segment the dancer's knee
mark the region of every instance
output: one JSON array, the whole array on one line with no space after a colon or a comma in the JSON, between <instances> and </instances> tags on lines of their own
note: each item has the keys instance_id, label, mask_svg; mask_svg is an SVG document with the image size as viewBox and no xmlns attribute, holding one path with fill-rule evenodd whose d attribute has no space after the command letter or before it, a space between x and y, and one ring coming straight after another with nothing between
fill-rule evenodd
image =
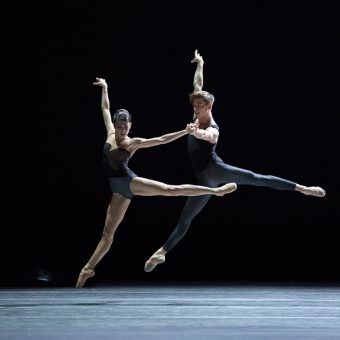
<instances>
[{"instance_id":1,"label":"dancer's knee","mask_svg":"<svg viewBox=\"0 0 340 340\"><path fill-rule=\"evenodd\" d=\"M269 179L270 181L270 176L264 175L253 173L251 173L250 176L251 182L256 186L260 186L267 182Z\"/></svg>"},{"instance_id":2,"label":"dancer's knee","mask_svg":"<svg viewBox=\"0 0 340 340\"><path fill-rule=\"evenodd\" d=\"M110 245L112 244L114 236L114 231L111 231L104 229L102 236L102 242L103 242Z\"/></svg>"},{"instance_id":3,"label":"dancer's knee","mask_svg":"<svg viewBox=\"0 0 340 340\"><path fill-rule=\"evenodd\" d=\"M167 185L169 184L165 185L164 189L163 189L165 192L167 196L176 196L180 195L181 191L181 187L180 186L172 185Z\"/></svg>"}]
</instances>

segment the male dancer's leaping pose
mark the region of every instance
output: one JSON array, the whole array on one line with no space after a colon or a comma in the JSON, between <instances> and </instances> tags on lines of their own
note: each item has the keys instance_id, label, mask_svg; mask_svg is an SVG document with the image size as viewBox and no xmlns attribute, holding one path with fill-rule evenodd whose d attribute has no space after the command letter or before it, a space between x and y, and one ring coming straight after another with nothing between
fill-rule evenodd
<instances>
[{"instance_id":1,"label":"male dancer's leaping pose","mask_svg":"<svg viewBox=\"0 0 340 340\"><path fill-rule=\"evenodd\" d=\"M192 164L197 184L206 186L215 187L222 183L234 182L238 185L247 185L268 187L279 190L284 190L297 191L307 195L322 197L327 193L322 188L313 186L308 187L277 177L269 175L262 175L224 163L222 159L218 157L215 151L219 135L219 128L212 115L212 109L214 101L214 96L210 93L206 91L202 91L203 85L203 67L204 61L200 54L196 50L194 59L190 62L197 64L193 82L194 90L190 97L190 101L193 106L194 114L194 122L192 125L196 130L188 136L188 150L189 158ZM207 203L211 196L209 195L195 197L189 197L181 213L177 224L170 236L163 246L154 253L145 264L144 270L148 272L152 271L157 265L164 262L166 253L172 249L184 236L188 230L193 219L197 216Z\"/></svg>"}]
</instances>

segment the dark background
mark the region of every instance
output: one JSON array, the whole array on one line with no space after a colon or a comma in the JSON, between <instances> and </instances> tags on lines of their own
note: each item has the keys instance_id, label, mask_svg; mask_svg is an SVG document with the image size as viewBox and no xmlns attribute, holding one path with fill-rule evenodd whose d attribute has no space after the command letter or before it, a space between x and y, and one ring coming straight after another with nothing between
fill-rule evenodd
<instances>
[{"instance_id":1,"label":"dark background","mask_svg":"<svg viewBox=\"0 0 340 340\"><path fill-rule=\"evenodd\" d=\"M190 62L197 48L205 60L204 88L216 95L213 114L221 129L217 153L227 163L261 173L275 175L306 185L318 185L327 190L327 196L321 199L292 192L275 191L269 188L239 186L237 192L222 198L213 198L193 223L186 237L168 254L166 262L151 273L143 273L144 262L164 243L175 224L185 201L185 197L135 197L115 236L113 247L96 268L97 275L92 281L182 280L273 281L340 281L339 184L339 83L339 7L335 1L309 3L265 2L184 2L141 1L137 2L49 3L45 7L19 6L9 13L10 22L5 31L8 62L3 64L10 74L4 82L9 92L5 100L10 106L3 118L4 221L1 254L1 284L10 286L51 284L72 285L100 239L110 194L102 168L102 148L106 135L100 108L101 90L91 85L97 76L107 79L112 111L123 106L133 114L132 136L151 137L182 129L192 118L192 109L188 100L195 68ZM130 168L141 176L175 184L192 183L193 177L186 151L186 137L169 144L139 151L130 161Z\"/></svg>"}]
</instances>

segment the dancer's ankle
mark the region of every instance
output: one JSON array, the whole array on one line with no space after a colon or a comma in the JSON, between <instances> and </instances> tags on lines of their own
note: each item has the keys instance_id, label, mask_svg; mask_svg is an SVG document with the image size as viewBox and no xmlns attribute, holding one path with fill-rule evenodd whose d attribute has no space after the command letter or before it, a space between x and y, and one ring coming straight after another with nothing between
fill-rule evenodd
<instances>
[{"instance_id":1,"label":"dancer's ankle","mask_svg":"<svg viewBox=\"0 0 340 340\"><path fill-rule=\"evenodd\" d=\"M155 253L155 254L160 255L161 255L165 256L167 252L163 247L159 248Z\"/></svg>"},{"instance_id":2,"label":"dancer's ankle","mask_svg":"<svg viewBox=\"0 0 340 340\"><path fill-rule=\"evenodd\" d=\"M94 271L94 266L93 266L89 263L88 263L84 266L83 270L86 271Z\"/></svg>"},{"instance_id":3,"label":"dancer's ankle","mask_svg":"<svg viewBox=\"0 0 340 340\"><path fill-rule=\"evenodd\" d=\"M298 184L296 184L295 188L296 189L294 190L299 192L304 193L307 188L308 187Z\"/></svg>"}]
</instances>

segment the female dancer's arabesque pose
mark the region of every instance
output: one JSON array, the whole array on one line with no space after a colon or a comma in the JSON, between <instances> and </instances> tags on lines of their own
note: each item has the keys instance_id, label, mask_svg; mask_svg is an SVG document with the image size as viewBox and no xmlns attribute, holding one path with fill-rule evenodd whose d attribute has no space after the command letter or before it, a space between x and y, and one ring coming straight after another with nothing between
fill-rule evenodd
<instances>
[{"instance_id":1,"label":"female dancer's arabesque pose","mask_svg":"<svg viewBox=\"0 0 340 340\"><path fill-rule=\"evenodd\" d=\"M189 133L193 133L195 128L189 124L185 130L167 134L160 137L147 139L141 138L129 138L128 134L131 127L131 116L127 110L123 109L117 110L111 120L108 92L108 87L105 80L101 78L96 78L97 80L94 85L102 87L102 99L101 104L104 122L107 132L107 138L103 148L104 158L104 166L112 193L112 197L108 207L104 229L102 237L93 254L87 263L80 272L76 285L77 289L82 287L87 279L95 275L94 268L108 251L113 241L114 233L122 220L131 200L134 195L149 196L188 196L211 195L222 196L225 194L233 192L236 188L236 184L232 183L226 184L220 187L216 188L188 184L178 185L170 185L160 182L140 177L131 171L128 167L128 162L131 156L140 148L145 148L159 145L171 142Z\"/></svg>"},{"instance_id":2,"label":"female dancer's arabesque pose","mask_svg":"<svg viewBox=\"0 0 340 340\"><path fill-rule=\"evenodd\" d=\"M215 151L219 135L219 128L212 115L212 108L214 101L214 96L210 93L206 91L202 91L203 85L203 67L204 61L200 54L196 50L194 59L190 62L197 63L193 82L194 90L190 97L190 101L193 106L194 114L194 123L190 125L196 130L188 136L188 153L194 172L197 184L214 187L222 183L234 182L238 185L247 185L269 187L278 190L286 190L297 191L307 195L322 197L327 193L321 187L308 187L277 177L269 175L262 175L224 163L217 155ZM144 269L146 272L150 272L159 264L164 262L166 253L170 250L184 237L190 226L193 219L197 216L207 203L211 196L204 196L188 198L181 213L177 224L170 236L163 246L159 249L146 261Z\"/></svg>"}]
</instances>

